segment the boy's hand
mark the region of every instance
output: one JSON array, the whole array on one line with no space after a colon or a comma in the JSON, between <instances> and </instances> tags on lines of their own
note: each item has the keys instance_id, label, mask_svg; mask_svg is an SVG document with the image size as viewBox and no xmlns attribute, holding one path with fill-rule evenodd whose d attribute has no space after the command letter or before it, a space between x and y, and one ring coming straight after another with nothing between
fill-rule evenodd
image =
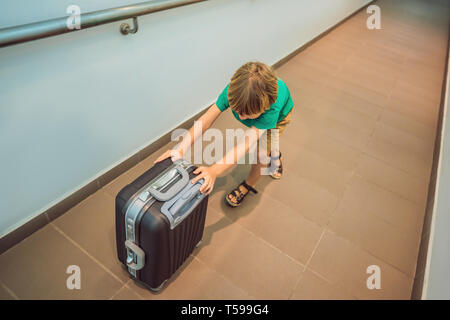
<instances>
[{"instance_id":1,"label":"boy's hand","mask_svg":"<svg viewBox=\"0 0 450 320\"><path fill-rule=\"evenodd\" d=\"M156 163L171 157L172 161L175 161L181 158L182 158L183 154L182 154L181 150L174 149L170 149L165 152L153 162Z\"/></svg>"},{"instance_id":2,"label":"boy's hand","mask_svg":"<svg viewBox=\"0 0 450 320\"><path fill-rule=\"evenodd\" d=\"M211 168L213 167L206 167L202 166L197 168L193 173L198 175L192 180L192 184L203 178L205 180L200 188L200 192L202 193L206 193L207 196L213 189L214 185L217 175L213 169Z\"/></svg>"}]
</instances>

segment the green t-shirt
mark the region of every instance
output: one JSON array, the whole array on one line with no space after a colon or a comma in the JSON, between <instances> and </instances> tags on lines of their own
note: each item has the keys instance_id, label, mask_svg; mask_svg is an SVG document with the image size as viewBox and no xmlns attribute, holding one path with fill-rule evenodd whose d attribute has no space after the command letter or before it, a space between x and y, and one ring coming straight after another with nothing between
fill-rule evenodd
<instances>
[{"instance_id":1,"label":"green t-shirt","mask_svg":"<svg viewBox=\"0 0 450 320\"><path fill-rule=\"evenodd\" d=\"M270 106L270 108L263 113L256 119L251 119L241 120L238 114L233 109L232 112L236 119L248 127L252 127L253 126L259 129L271 129L275 128L277 123L284 119L284 118L291 110L293 106L293 102L288 88L284 82L278 77L278 87L277 98L275 102ZM229 108L228 93L229 83L219 96L216 103L221 112Z\"/></svg>"}]
</instances>

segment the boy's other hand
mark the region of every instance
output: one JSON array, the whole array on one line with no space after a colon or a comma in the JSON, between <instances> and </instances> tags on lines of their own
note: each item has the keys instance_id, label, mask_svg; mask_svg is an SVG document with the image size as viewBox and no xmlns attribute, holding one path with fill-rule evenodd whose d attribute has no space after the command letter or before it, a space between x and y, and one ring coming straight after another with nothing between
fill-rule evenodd
<instances>
[{"instance_id":1,"label":"boy's other hand","mask_svg":"<svg viewBox=\"0 0 450 320\"><path fill-rule=\"evenodd\" d=\"M213 189L215 181L217 176L215 172L212 168L213 167L207 167L201 166L196 169L193 173L198 175L192 180L192 183L196 183L199 180L203 178L205 180L200 188L200 192L202 193L206 193L207 196Z\"/></svg>"},{"instance_id":2,"label":"boy's other hand","mask_svg":"<svg viewBox=\"0 0 450 320\"><path fill-rule=\"evenodd\" d=\"M170 149L165 152L153 162L156 163L171 157L172 161L175 161L179 159L183 156L181 151L179 150L174 149Z\"/></svg>"}]
</instances>

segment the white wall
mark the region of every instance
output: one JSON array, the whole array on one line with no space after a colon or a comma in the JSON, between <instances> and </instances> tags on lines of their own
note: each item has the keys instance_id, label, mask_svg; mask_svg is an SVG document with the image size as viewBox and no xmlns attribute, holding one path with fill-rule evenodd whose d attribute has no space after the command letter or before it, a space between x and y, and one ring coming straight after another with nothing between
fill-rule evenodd
<instances>
[{"instance_id":1,"label":"white wall","mask_svg":"<svg viewBox=\"0 0 450 320\"><path fill-rule=\"evenodd\" d=\"M251 59L273 64L370 1L368 0L211 0L206 2L139 17L140 29L136 35L122 36L119 31L120 22L10 47L0 49L0 237L11 231L50 207L172 129L213 102L239 66ZM23 24L66 15L65 11L68 4L78 4L84 12L139 2L135 0L15 0L0 3L0 27Z\"/></svg>"}]
</instances>

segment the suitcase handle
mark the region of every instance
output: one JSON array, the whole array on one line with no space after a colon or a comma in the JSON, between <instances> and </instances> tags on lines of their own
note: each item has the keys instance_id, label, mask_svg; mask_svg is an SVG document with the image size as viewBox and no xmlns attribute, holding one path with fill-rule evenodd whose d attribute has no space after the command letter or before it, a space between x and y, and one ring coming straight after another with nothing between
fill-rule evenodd
<instances>
[{"instance_id":1,"label":"suitcase handle","mask_svg":"<svg viewBox=\"0 0 450 320\"><path fill-rule=\"evenodd\" d=\"M173 215L171 216L176 216L182 208L183 209L188 204L196 197L200 197L201 195L200 191L199 191L201 186L203 182L203 179L202 179L192 187L186 192L170 207L169 212ZM191 203L191 208L194 208L198 200L194 202L196 203ZM191 212L186 212L183 214L188 214ZM200 200L201 201L202 197Z\"/></svg>"},{"instance_id":2,"label":"suitcase handle","mask_svg":"<svg viewBox=\"0 0 450 320\"><path fill-rule=\"evenodd\" d=\"M130 240L126 240L125 242L125 246L127 249L127 258L126 262L128 267L134 270L139 270L143 268L145 263L145 252L138 246L133 242Z\"/></svg>"},{"instance_id":3,"label":"suitcase handle","mask_svg":"<svg viewBox=\"0 0 450 320\"><path fill-rule=\"evenodd\" d=\"M168 218L170 225L170 229L173 229L187 217L197 206L205 197L207 195L200 193L199 190L205 179L201 179L194 184L190 184L186 186L184 190L177 195L172 199L163 204L161 208L161 212Z\"/></svg>"},{"instance_id":4,"label":"suitcase handle","mask_svg":"<svg viewBox=\"0 0 450 320\"><path fill-rule=\"evenodd\" d=\"M186 169L178 165L172 169L167 172L155 182L155 184L151 186L148 190L153 197L159 201L167 201L172 198L182 190L189 182L189 174ZM172 180L173 176L177 173L181 175L181 179L176 182L170 189L165 192L158 191L158 189L162 189L159 182L169 179L168 183Z\"/></svg>"}]
</instances>

